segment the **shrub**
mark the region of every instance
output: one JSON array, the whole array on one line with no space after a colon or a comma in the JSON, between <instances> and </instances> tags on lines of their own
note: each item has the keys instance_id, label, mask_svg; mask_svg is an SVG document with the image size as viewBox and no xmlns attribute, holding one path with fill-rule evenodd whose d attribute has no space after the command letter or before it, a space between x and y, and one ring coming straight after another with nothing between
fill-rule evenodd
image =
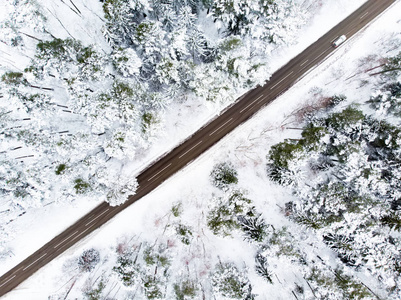
<instances>
[{"instance_id":1,"label":"shrub","mask_svg":"<svg viewBox=\"0 0 401 300\"><path fill-rule=\"evenodd\" d=\"M181 215L182 211L182 203L178 203L172 207L171 210L174 217L179 217Z\"/></svg>"},{"instance_id":2,"label":"shrub","mask_svg":"<svg viewBox=\"0 0 401 300\"><path fill-rule=\"evenodd\" d=\"M400 73L401 69L401 52L399 52L396 56L388 58L388 60L381 73L387 73L385 74L391 77L395 77Z\"/></svg>"},{"instance_id":3,"label":"shrub","mask_svg":"<svg viewBox=\"0 0 401 300\"><path fill-rule=\"evenodd\" d=\"M150 275L143 278L144 289L145 291L145 296L149 299L158 299L163 297L163 294L161 290L160 284L161 284L160 280L156 277L152 275Z\"/></svg>"},{"instance_id":4,"label":"shrub","mask_svg":"<svg viewBox=\"0 0 401 300\"><path fill-rule=\"evenodd\" d=\"M395 212L392 212L394 213L382 217L380 220L382 224L388 226L394 230L396 230L400 231L401 229L401 216Z\"/></svg>"},{"instance_id":5,"label":"shrub","mask_svg":"<svg viewBox=\"0 0 401 300\"><path fill-rule=\"evenodd\" d=\"M231 51L241 46L242 44L242 40L236 37L230 37L228 38L220 44L220 50L224 53Z\"/></svg>"},{"instance_id":6,"label":"shrub","mask_svg":"<svg viewBox=\"0 0 401 300\"><path fill-rule=\"evenodd\" d=\"M133 253L127 252L129 253L123 253L119 255L117 261L117 265L113 267L113 271L117 273L118 276L121 280L124 286L134 286L138 281L139 271L140 273L139 266L135 263L135 259L133 257Z\"/></svg>"},{"instance_id":7,"label":"shrub","mask_svg":"<svg viewBox=\"0 0 401 300\"><path fill-rule=\"evenodd\" d=\"M82 49L77 55L77 59L78 63L84 64L88 62L89 59L94 58L97 56L96 50L95 52L91 46L90 46Z\"/></svg>"},{"instance_id":8,"label":"shrub","mask_svg":"<svg viewBox=\"0 0 401 300\"><path fill-rule=\"evenodd\" d=\"M102 294L103 290L105 289L106 285L103 278L102 277L99 283L96 288L89 286L87 290L84 293L88 300L99 300L103 299Z\"/></svg>"},{"instance_id":9,"label":"shrub","mask_svg":"<svg viewBox=\"0 0 401 300\"><path fill-rule=\"evenodd\" d=\"M185 280L184 280L179 283L174 284L174 290L176 297L177 300L184 300L190 298L194 298L197 294L198 289L195 283L189 279Z\"/></svg>"},{"instance_id":10,"label":"shrub","mask_svg":"<svg viewBox=\"0 0 401 300\"><path fill-rule=\"evenodd\" d=\"M267 224L266 226L264 219L260 216L262 215L258 215L253 217L242 216L238 216L238 220L242 230L244 233L247 239L252 241L261 242L263 241L267 234L266 229L267 231Z\"/></svg>"},{"instance_id":11,"label":"shrub","mask_svg":"<svg viewBox=\"0 0 401 300\"><path fill-rule=\"evenodd\" d=\"M187 245L191 244L190 243L190 239L192 238L192 233L190 229L190 227L180 224L176 227L176 231L179 236L180 239L182 243L183 243Z\"/></svg>"},{"instance_id":12,"label":"shrub","mask_svg":"<svg viewBox=\"0 0 401 300\"><path fill-rule=\"evenodd\" d=\"M57 175L61 175L66 170L66 166L65 164L61 164L59 165L58 165L55 171L56 176Z\"/></svg>"},{"instance_id":13,"label":"shrub","mask_svg":"<svg viewBox=\"0 0 401 300\"><path fill-rule=\"evenodd\" d=\"M336 284L341 291L342 291L344 299L368 299L372 297L373 296L365 286L358 282L353 278L343 273L341 270L337 269L336 271L335 269L335 280Z\"/></svg>"},{"instance_id":14,"label":"shrub","mask_svg":"<svg viewBox=\"0 0 401 300\"><path fill-rule=\"evenodd\" d=\"M286 169L288 169L288 162L295 158L295 153L301 151L302 151L302 146L300 144L291 142L287 140L285 141L277 144L271 147L270 151L269 152L268 157L275 169L278 170L281 168Z\"/></svg>"},{"instance_id":15,"label":"shrub","mask_svg":"<svg viewBox=\"0 0 401 300\"><path fill-rule=\"evenodd\" d=\"M142 131L145 133L152 125L157 123L157 120L155 116L150 112L144 112L142 116Z\"/></svg>"},{"instance_id":16,"label":"shrub","mask_svg":"<svg viewBox=\"0 0 401 300\"><path fill-rule=\"evenodd\" d=\"M209 211L207 218L207 224L211 231L216 235L229 236L232 230L241 228L238 216L249 218L255 217L256 213L254 207L251 200L244 197L243 193L239 191L234 191L232 195L230 195L226 198L221 198L217 199L218 203L213 209Z\"/></svg>"},{"instance_id":17,"label":"shrub","mask_svg":"<svg viewBox=\"0 0 401 300\"><path fill-rule=\"evenodd\" d=\"M88 272L92 271L99 262L100 260L100 256L99 251L93 248L91 249L85 250L79 258L78 260L78 264L80 271Z\"/></svg>"},{"instance_id":18,"label":"shrub","mask_svg":"<svg viewBox=\"0 0 401 300\"><path fill-rule=\"evenodd\" d=\"M338 113L334 113L330 115L329 116L329 117L325 119L326 126L330 127L337 131L341 131L348 127L351 127L351 125L354 125L361 121L365 120L365 116L362 111L359 110L353 107L350 106Z\"/></svg>"},{"instance_id":19,"label":"shrub","mask_svg":"<svg viewBox=\"0 0 401 300\"><path fill-rule=\"evenodd\" d=\"M1 79L5 84L14 85L19 85L21 84L26 85L28 84L27 80L23 78L23 73L17 72L8 72L2 75Z\"/></svg>"},{"instance_id":20,"label":"shrub","mask_svg":"<svg viewBox=\"0 0 401 300\"><path fill-rule=\"evenodd\" d=\"M217 265L212 277L212 284L214 291L222 296L230 298L239 299L252 299L252 295L251 292L252 288L247 277L243 273L238 270L236 266L230 263L221 264L221 263Z\"/></svg>"},{"instance_id":21,"label":"shrub","mask_svg":"<svg viewBox=\"0 0 401 300\"><path fill-rule=\"evenodd\" d=\"M74 188L77 194L83 194L89 191L90 187L89 183L85 182L83 179L79 178L74 181Z\"/></svg>"},{"instance_id":22,"label":"shrub","mask_svg":"<svg viewBox=\"0 0 401 300\"><path fill-rule=\"evenodd\" d=\"M37 58L47 60L53 58L65 61L66 62L70 62L77 58L78 54L82 51L82 44L78 41L68 38L64 40L62 39L56 38L50 41L40 41L37 45L37 55L36 53Z\"/></svg>"},{"instance_id":23,"label":"shrub","mask_svg":"<svg viewBox=\"0 0 401 300\"><path fill-rule=\"evenodd\" d=\"M348 237L341 235L332 234L328 234L323 236L323 239L324 243L328 245L331 249L337 253L339 258L345 263L348 265L355 265L357 257L356 252L354 248L355 243L352 237Z\"/></svg>"},{"instance_id":24,"label":"shrub","mask_svg":"<svg viewBox=\"0 0 401 300\"><path fill-rule=\"evenodd\" d=\"M236 184L238 183L237 172L234 168L231 163L227 163L226 162L218 164L214 167L214 168L211 173L212 180L214 185L219 188L223 190L229 189L228 188L228 186L232 184Z\"/></svg>"},{"instance_id":25,"label":"shrub","mask_svg":"<svg viewBox=\"0 0 401 300\"><path fill-rule=\"evenodd\" d=\"M232 214L228 207L224 205L220 205L214 209L210 211L207 217L207 224L209 228L215 235L219 234L225 236L229 236L232 230L239 227L239 225Z\"/></svg>"},{"instance_id":26,"label":"shrub","mask_svg":"<svg viewBox=\"0 0 401 300\"><path fill-rule=\"evenodd\" d=\"M146 264L150 266L151 265L158 265L163 267L167 267L170 263L169 259L168 259L167 255L163 255L163 253L165 249L161 246L157 249L148 245L145 245L145 248L143 252L143 257Z\"/></svg>"},{"instance_id":27,"label":"shrub","mask_svg":"<svg viewBox=\"0 0 401 300\"><path fill-rule=\"evenodd\" d=\"M113 84L112 91L113 94L116 98L121 100L122 99L132 98L134 94L134 90L132 89L128 83L116 80Z\"/></svg>"}]
</instances>

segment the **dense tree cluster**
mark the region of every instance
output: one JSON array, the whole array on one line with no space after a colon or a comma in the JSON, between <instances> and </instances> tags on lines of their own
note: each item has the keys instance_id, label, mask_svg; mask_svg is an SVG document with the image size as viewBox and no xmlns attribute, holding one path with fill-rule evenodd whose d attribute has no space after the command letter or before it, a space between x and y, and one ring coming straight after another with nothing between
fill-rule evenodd
<instances>
[{"instance_id":1,"label":"dense tree cluster","mask_svg":"<svg viewBox=\"0 0 401 300\"><path fill-rule=\"evenodd\" d=\"M397 111L399 105L398 82L385 86L369 100L371 107L382 110L380 114L376 111L368 114L354 106L311 117L304 128L299 139L286 140L273 146L268 155L269 162L268 173L271 179L291 188L300 201L288 203L286 212L293 220L317 231L323 240L338 256L345 265L367 269L372 274L387 284L392 296L400 294L400 269L398 264L401 245L399 234L401 219L399 202L401 195L401 147L401 132L399 128L400 120ZM391 123L381 119L383 114L392 116Z\"/></svg>"},{"instance_id":2,"label":"dense tree cluster","mask_svg":"<svg viewBox=\"0 0 401 300\"><path fill-rule=\"evenodd\" d=\"M133 160L150 146L163 126L163 111L173 101L180 101L192 94L209 100L226 102L232 100L237 91L264 82L269 74L267 62L269 45L291 41L296 28L289 24L302 24L304 17L303 7L288 0L264 1L247 1L241 4L234 1L192 1L105 0L102 4L105 21L102 31L110 45L108 49L69 37L64 39L51 35L47 29L46 11L38 1L26 0L7 4L11 12L10 18L1 23L0 41L24 52L24 39L36 40L36 52L29 66L24 70L1 73L1 95L4 103L0 106L2 149L2 193L6 198L4 202L25 208L46 204L51 196L59 201L72 200L75 195L97 195L113 204L120 204L136 187L136 182L122 175L114 176L126 160ZM36 36L20 34L24 25L29 24ZM24 148L24 155L12 155L12 150ZM115 169L110 176L103 170L111 164ZM30 157L19 162L14 157ZM49 182L60 182L56 187Z\"/></svg>"}]
</instances>

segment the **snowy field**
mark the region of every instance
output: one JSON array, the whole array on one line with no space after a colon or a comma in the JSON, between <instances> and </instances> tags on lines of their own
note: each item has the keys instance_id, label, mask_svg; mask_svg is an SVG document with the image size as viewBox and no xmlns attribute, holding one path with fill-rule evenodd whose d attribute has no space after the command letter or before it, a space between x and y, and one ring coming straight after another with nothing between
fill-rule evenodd
<instances>
[{"instance_id":1,"label":"snowy field","mask_svg":"<svg viewBox=\"0 0 401 300\"><path fill-rule=\"evenodd\" d=\"M246 251L250 246L239 238L220 238L205 230L205 215L214 197L222 196L221 191L212 186L209 175L214 164L230 160L238 171L238 186L262 213L267 222L278 228L286 225L294 235L301 237L298 241L311 255L318 255L334 265L334 254L326 249L323 243L288 221L282 213L283 205L293 196L268 180L266 174L266 155L270 146L287 138L299 136L299 132L285 127L299 127L292 113L306 103L315 100L317 88L320 95L345 94L350 102L365 102L369 97L374 80L364 73L359 73L359 60L370 55L389 56L397 53L389 44L390 39L400 39L401 23L398 13L401 9L401 4L397 3L384 15L342 47L326 61L298 83L293 88L228 136L213 148L139 202L132 206L37 273L3 299L43 299L53 294L55 300L72 287L68 299L81 298L84 285L100 276L104 270L114 265L116 245L123 239L139 238L153 243L158 239L174 239L174 233L165 227L172 222L171 207L182 202L181 222L193 228L194 250L177 245L173 249L173 254L179 262L173 265L177 275L183 273L182 264L193 255L192 261L200 272L217 263L219 256L250 267L254 264L252 251ZM97 203L81 201L72 205L51 205L31 211L9 226L13 236L8 245L13 255L1 264L1 273L6 271L86 212ZM163 137L149 149L147 155L126 167L131 170L139 170L190 134L212 117L222 108L211 105L210 109L198 108L198 102L189 100L183 106L174 107L166 112L167 127ZM271 59L275 69L282 65L365 1L326 1L307 27L301 30L302 40L275 54ZM291 262L277 257L277 263L273 266L276 277L273 284L255 284L259 279L254 277L254 293L259 295L258 299L291 299L291 289L287 287L302 278L299 269L291 269ZM100 251L101 262L93 273L80 275L69 267L84 250L94 247ZM118 299L121 291L117 287L109 292L109 297ZM360 86L362 80L369 80L368 84ZM379 287L370 287L380 294Z\"/></svg>"}]
</instances>

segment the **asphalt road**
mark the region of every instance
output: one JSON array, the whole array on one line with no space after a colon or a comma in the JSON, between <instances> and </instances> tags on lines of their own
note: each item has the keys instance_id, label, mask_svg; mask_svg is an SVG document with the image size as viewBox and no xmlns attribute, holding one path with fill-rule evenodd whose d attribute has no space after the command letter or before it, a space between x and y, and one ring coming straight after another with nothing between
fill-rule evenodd
<instances>
[{"instance_id":1,"label":"asphalt road","mask_svg":"<svg viewBox=\"0 0 401 300\"><path fill-rule=\"evenodd\" d=\"M335 50L331 45L332 41L344 34L349 38L364 27L397 0L369 0L357 10L280 69L272 75L271 79L263 86L252 90L238 99L234 104L228 108L217 117L201 128L184 142L175 148L141 172L137 178L139 186L136 194L129 197L128 201L119 207L111 207L106 203L102 203L71 226L50 241L30 256L6 273L0 279L0 297L16 287L35 272L83 238L104 224L120 212L156 188L173 175L210 148L239 125L249 119L258 111L288 89L311 69L325 59Z\"/></svg>"}]
</instances>

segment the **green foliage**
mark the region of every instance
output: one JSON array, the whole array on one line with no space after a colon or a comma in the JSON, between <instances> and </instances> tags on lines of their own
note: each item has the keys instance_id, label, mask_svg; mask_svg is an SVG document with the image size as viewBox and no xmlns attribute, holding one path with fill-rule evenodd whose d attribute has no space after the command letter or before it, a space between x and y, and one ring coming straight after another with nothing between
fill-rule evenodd
<instances>
[{"instance_id":1,"label":"green foliage","mask_svg":"<svg viewBox=\"0 0 401 300\"><path fill-rule=\"evenodd\" d=\"M98 107L101 109L105 109L111 105L113 100L111 96L112 95L110 95L106 93L102 93L98 95L97 99L96 99L98 103Z\"/></svg>"},{"instance_id":2,"label":"green foliage","mask_svg":"<svg viewBox=\"0 0 401 300\"><path fill-rule=\"evenodd\" d=\"M401 137L401 129L397 126L392 125L386 121L370 120L370 125L374 131L376 136L374 140L369 144L376 148L380 148L384 150L395 150L400 149L400 145L399 145L398 141Z\"/></svg>"},{"instance_id":3,"label":"green foliage","mask_svg":"<svg viewBox=\"0 0 401 300\"><path fill-rule=\"evenodd\" d=\"M63 174L67 167L65 164L61 164L57 166L55 172L56 175L60 175Z\"/></svg>"},{"instance_id":4,"label":"green foliage","mask_svg":"<svg viewBox=\"0 0 401 300\"><path fill-rule=\"evenodd\" d=\"M150 22L143 22L139 24L136 29L136 38L139 43L141 43L147 40L148 36L152 31L153 29L154 23Z\"/></svg>"},{"instance_id":5,"label":"green foliage","mask_svg":"<svg viewBox=\"0 0 401 300\"><path fill-rule=\"evenodd\" d=\"M362 138L358 131L361 126L369 120L361 111L350 106L340 112L331 114L326 118L322 119L318 119L306 125L302 133L302 138L297 140L287 140L272 146L267 156L269 162L267 170L269 177L273 180L282 183L283 173L288 172L289 163L299 156L304 157L309 152L317 151L321 153L321 158L326 158L332 161L336 156L336 161L342 163L346 161L349 155L353 152L359 152L361 149ZM337 143L333 144L333 139L339 133L344 133L350 136L352 142L347 141L343 143ZM316 169L322 167L324 170L324 165L316 164ZM324 136L327 136L327 142L322 141Z\"/></svg>"},{"instance_id":6,"label":"green foliage","mask_svg":"<svg viewBox=\"0 0 401 300\"><path fill-rule=\"evenodd\" d=\"M372 295L366 287L360 283L350 276L344 274L339 269L332 272L334 273L326 273L316 267L313 267L307 279L308 281L312 281L317 288L323 288L340 292L344 298L341 299L372 299Z\"/></svg>"},{"instance_id":7,"label":"green foliage","mask_svg":"<svg viewBox=\"0 0 401 300\"><path fill-rule=\"evenodd\" d=\"M252 71L256 71L261 67L266 65L262 63L259 63L257 64L252 65L250 69L249 68L248 73L250 73Z\"/></svg>"},{"instance_id":8,"label":"green foliage","mask_svg":"<svg viewBox=\"0 0 401 300\"><path fill-rule=\"evenodd\" d=\"M226 13L235 13L234 1L225 1L222 3L215 3L213 7L214 16L217 17L221 16Z\"/></svg>"},{"instance_id":9,"label":"green foliage","mask_svg":"<svg viewBox=\"0 0 401 300\"><path fill-rule=\"evenodd\" d=\"M221 198L217 199L217 204L214 208L210 210L207 216L207 224L210 230L216 235L229 236L234 229L243 229L244 233L249 236L250 239L256 238L256 233L259 232L261 238L263 238L265 226L264 222L255 211L254 206L252 206L252 201L244 196L242 192L238 191L233 191L231 195L229 195L225 198ZM247 227L251 224L256 227ZM241 222L244 225L241 227Z\"/></svg>"},{"instance_id":10,"label":"green foliage","mask_svg":"<svg viewBox=\"0 0 401 300\"><path fill-rule=\"evenodd\" d=\"M22 84L24 85L28 85L28 84L27 80L23 77L23 73L17 72L6 72L6 73L2 75L1 79L5 84L18 86L18 85Z\"/></svg>"},{"instance_id":11,"label":"green foliage","mask_svg":"<svg viewBox=\"0 0 401 300\"><path fill-rule=\"evenodd\" d=\"M24 198L30 195L27 189L30 186L23 184L25 185L16 187L14 191L13 192L14 197L19 198Z\"/></svg>"},{"instance_id":12,"label":"green foliage","mask_svg":"<svg viewBox=\"0 0 401 300\"><path fill-rule=\"evenodd\" d=\"M149 245L145 245L145 247L143 253L143 257L146 264L150 266L153 265L158 265L164 267L170 266L170 262L167 256L162 254L163 250L162 248L158 249L159 251L153 247Z\"/></svg>"},{"instance_id":13,"label":"green foliage","mask_svg":"<svg viewBox=\"0 0 401 300\"><path fill-rule=\"evenodd\" d=\"M230 263L221 263L217 265L212 278L212 285L215 291L225 297L236 299L249 299L250 295L251 287L248 278L241 274L235 265Z\"/></svg>"},{"instance_id":14,"label":"green foliage","mask_svg":"<svg viewBox=\"0 0 401 300\"><path fill-rule=\"evenodd\" d=\"M113 96L120 100L123 99L131 98L134 96L134 92L133 90L128 83L116 80L113 84L112 91Z\"/></svg>"},{"instance_id":15,"label":"green foliage","mask_svg":"<svg viewBox=\"0 0 401 300\"><path fill-rule=\"evenodd\" d=\"M81 42L70 38L64 40L62 39L56 38L50 41L40 41L37 45L37 50L36 57L40 59L48 60L53 58L69 62L74 61L78 61L79 57L84 57L86 52L86 55L88 55L90 47L84 48Z\"/></svg>"},{"instance_id":16,"label":"green foliage","mask_svg":"<svg viewBox=\"0 0 401 300\"><path fill-rule=\"evenodd\" d=\"M294 245L295 237L289 232L287 227L283 226L282 228L274 230L270 236L267 245L274 245L276 249L277 249L276 254L278 257L283 256L285 256L298 259L298 260L302 260L302 258L301 254L298 249Z\"/></svg>"},{"instance_id":17,"label":"green foliage","mask_svg":"<svg viewBox=\"0 0 401 300\"><path fill-rule=\"evenodd\" d=\"M221 43L219 47L222 52L225 53L234 50L238 48L242 45L242 42L240 38L234 37L229 37Z\"/></svg>"},{"instance_id":18,"label":"green foliage","mask_svg":"<svg viewBox=\"0 0 401 300\"><path fill-rule=\"evenodd\" d=\"M76 193L79 194L84 194L90 190L90 184L86 182L82 179L80 178L78 178L74 180L74 188Z\"/></svg>"},{"instance_id":19,"label":"green foliage","mask_svg":"<svg viewBox=\"0 0 401 300\"><path fill-rule=\"evenodd\" d=\"M172 60L171 59L163 58L161 62L158 64L159 68L163 71L162 73L167 75L173 71L174 69L174 65Z\"/></svg>"},{"instance_id":20,"label":"green foliage","mask_svg":"<svg viewBox=\"0 0 401 300\"><path fill-rule=\"evenodd\" d=\"M184 280L179 283L174 284L174 290L176 297L177 300L180 300L193 299L197 294L198 289L195 283L191 280L187 279L188 280Z\"/></svg>"},{"instance_id":21,"label":"green foliage","mask_svg":"<svg viewBox=\"0 0 401 300\"><path fill-rule=\"evenodd\" d=\"M201 2L206 9L210 9L212 6L214 2L213 0L201 0Z\"/></svg>"},{"instance_id":22,"label":"green foliage","mask_svg":"<svg viewBox=\"0 0 401 300\"><path fill-rule=\"evenodd\" d=\"M239 75L235 68L235 60L236 62L237 58L232 58L234 59L229 59L227 62L226 68L228 73L233 76L237 78L239 77Z\"/></svg>"},{"instance_id":23,"label":"green foliage","mask_svg":"<svg viewBox=\"0 0 401 300\"><path fill-rule=\"evenodd\" d=\"M101 71L100 59L100 55L94 50L92 46L84 47L81 42L70 38L64 40L56 38L50 41L42 41L37 44L36 58L40 60L44 60L45 62L51 59L56 59L60 65L67 62L71 63L75 62L81 67L80 71L82 76L88 76L95 78L94 74ZM33 70L36 77L38 75L37 67L32 66L32 72ZM86 73L90 72L90 74Z\"/></svg>"},{"instance_id":24,"label":"green foliage","mask_svg":"<svg viewBox=\"0 0 401 300\"><path fill-rule=\"evenodd\" d=\"M25 101L23 102L35 103L39 105L40 105L43 99L46 99L46 95L40 94L30 94L26 95L21 95L21 100Z\"/></svg>"},{"instance_id":25,"label":"green foliage","mask_svg":"<svg viewBox=\"0 0 401 300\"><path fill-rule=\"evenodd\" d=\"M115 13L110 10L112 10L119 7L124 3L128 3L130 1L126 0L105 0L103 4L103 9L105 17L107 20L112 21Z\"/></svg>"},{"instance_id":26,"label":"green foliage","mask_svg":"<svg viewBox=\"0 0 401 300\"><path fill-rule=\"evenodd\" d=\"M393 230L397 230L400 231L401 229L401 217L399 213L394 212L394 213L383 216L380 220L382 224L387 226L393 229Z\"/></svg>"},{"instance_id":27,"label":"green foliage","mask_svg":"<svg viewBox=\"0 0 401 300\"><path fill-rule=\"evenodd\" d=\"M147 247L146 247L143 253L144 257L144 260L147 265L154 265L156 262L156 257L155 257L151 247L149 246Z\"/></svg>"},{"instance_id":28,"label":"green foliage","mask_svg":"<svg viewBox=\"0 0 401 300\"><path fill-rule=\"evenodd\" d=\"M137 278L139 275L139 266L135 263L130 254L124 253L120 255L119 255L117 259L117 264L113 267L113 271L117 273L118 277L122 280L122 283L126 286L134 286L137 282Z\"/></svg>"},{"instance_id":29,"label":"green foliage","mask_svg":"<svg viewBox=\"0 0 401 300\"><path fill-rule=\"evenodd\" d=\"M144 112L142 115L142 132L144 133L153 125L157 123L157 119L152 112Z\"/></svg>"},{"instance_id":30,"label":"green foliage","mask_svg":"<svg viewBox=\"0 0 401 300\"><path fill-rule=\"evenodd\" d=\"M183 212L182 208L182 204L181 202L176 204L171 208L172 213L174 217L179 217L182 213Z\"/></svg>"},{"instance_id":31,"label":"green foliage","mask_svg":"<svg viewBox=\"0 0 401 300\"><path fill-rule=\"evenodd\" d=\"M14 48L15 47L25 44L23 42L23 40L21 36L17 36L11 39L11 44Z\"/></svg>"},{"instance_id":32,"label":"green foliage","mask_svg":"<svg viewBox=\"0 0 401 300\"><path fill-rule=\"evenodd\" d=\"M320 184L312 190L315 194L316 199L322 203L322 207L325 211L325 216L326 218L332 215L338 215L339 218L332 219L335 223L335 219L341 220L343 219L341 215L344 209L340 207L346 207L347 212L357 213L364 209L371 207L374 203L372 199L365 195L359 195L343 182L336 182L332 181L324 184ZM326 226L333 224L327 220L325 223Z\"/></svg>"},{"instance_id":33,"label":"green foliage","mask_svg":"<svg viewBox=\"0 0 401 300\"><path fill-rule=\"evenodd\" d=\"M324 224L324 220L319 216L315 214L310 214L302 213L298 214L294 217L294 219L295 221L309 228L315 229L315 230L323 228Z\"/></svg>"},{"instance_id":34,"label":"green foliage","mask_svg":"<svg viewBox=\"0 0 401 300\"><path fill-rule=\"evenodd\" d=\"M84 292L84 296L89 300L99 300L103 299L102 293L104 289L106 286L102 277L96 288L91 288Z\"/></svg>"},{"instance_id":35,"label":"green foliage","mask_svg":"<svg viewBox=\"0 0 401 300\"><path fill-rule=\"evenodd\" d=\"M207 224L210 230L216 235L229 236L232 230L239 228L239 224L233 217L230 210L227 206L221 205L210 211L207 217Z\"/></svg>"},{"instance_id":36,"label":"green foliage","mask_svg":"<svg viewBox=\"0 0 401 300\"><path fill-rule=\"evenodd\" d=\"M116 57L114 61L116 63L127 63L129 60L128 56L120 55ZM115 52L123 53L124 52L124 48L120 48L122 47L118 48ZM117 68L117 64L114 64L115 68Z\"/></svg>"},{"instance_id":37,"label":"green foliage","mask_svg":"<svg viewBox=\"0 0 401 300\"><path fill-rule=\"evenodd\" d=\"M32 73L36 78L40 78L40 73L36 65L31 65L23 70L25 71L23 72L28 73Z\"/></svg>"},{"instance_id":38,"label":"green foliage","mask_svg":"<svg viewBox=\"0 0 401 300\"><path fill-rule=\"evenodd\" d=\"M77 55L77 59L78 63L84 64L88 62L88 60L92 58L97 56L96 50L95 52L92 47L84 47Z\"/></svg>"},{"instance_id":39,"label":"green foliage","mask_svg":"<svg viewBox=\"0 0 401 300\"><path fill-rule=\"evenodd\" d=\"M232 213L236 215L242 215L255 216L250 208L250 204L253 202L250 199L246 198L242 192L238 191L233 191L231 195L228 199L228 206L232 209Z\"/></svg>"},{"instance_id":40,"label":"green foliage","mask_svg":"<svg viewBox=\"0 0 401 300\"><path fill-rule=\"evenodd\" d=\"M365 120L365 116L362 111L359 110L351 106L349 106L341 112L337 113L333 113L328 116L325 120L325 122L327 126L332 128L337 131L341 131L348 127L349 127Z\"/></svg>"},{"instance_id":41,"label":"green foliage","mask_svg":"<svg viewBox=\"0 0 401 300\"><path fill-rule=\"evenodd\" d=\"M223 163L217 164L212 171L211 174L212 179L215 186L219 188L224 190L229 188L228 187L229 185L236 184L238 183L237 172L234 168L231 163Z\"/></svg>"},{"instance_id":42,"label":"green foliage","mask_svg":"<svg viewBox=\"0 0 401 300\"><path fill-rule=\"evenodd\" d=\"M372 295L366 287L360 283L350 276L346 275L339 269L335 271L336 280L336 284L338 288L342 291L344 299L371 299L373 295Z\"/></svg>"},{"instance_id":43,"label":"green foliage","mask_svg":"<svg viewBox=\"0 0 401 300\"><path fill-rule=\"evenodd\" d=\"M50 41L40 41L37 45L38 54L39 58L44 58L48 56L51 56L57 58L63 58L67 52L66 45L65 41L61 39L57 38L54 39Z\"/></svg>"},{"instance_id":44,"label":"green foliage","mask_svg":"<svg viewBox=\"0 0 401 300\"><path fill-rule=\"evenodd\" d=\"M321 117L314 116L304 128L300 139L287 140L272 147L268 156L270 177L278 181L289 176L297 176L296 171L303 167L311 178L300 177L292 191L301 201L285 213L296 222L316 231L321 235L323 242L335 252L343 263L356 268L365 267L374 268L373 273L383 272L395 280L394 276L400 268L387 254L398 252L398 241L385 233L380 226L396 231L401 230L401 220L398 201L399 193L400 182L399 177L401 129L394 124L400 120L395 118L401 92L401 83L387 85L374 100L374 108L378 108L380 114L385 111L393 116L388 116L389 121L384 121L384 117L376 118L378 114L366 115L355 106L350 106L340 111ZM335 291L331 296L341 293L343 299L371 299L372 297L364 286L350 277L334 274L326 274L316 269L311 274L317 290L324 297L327 290ZM296 257L302 262L303 254L295 251L288 236L274 232L269 241L273 249L278 249L276 254ZM335 104L344 100L344 96L336 96L329 100ZM365 242L368 238L373 245L367 246ZM375 265L369 265L373 260Z\"/></svg>"},{"instance_id":45,"label":"green foliage","mask_svg":"<svg viewBox=\"0 0 401 300\"><path fill-rule=\"evenodd\" d=\"M293 159L295 158L295 153L302 151L302 146L298 143L293 142L288 140L285 141L272 146L269 152L268 157L269 159L276 168L283 168L287 169L288 167L288 162Z\"/></svg>"},{"instance_id":46,"label":"green foliage","mask_svg":"<svg viewBox=\"0 0 401 300\"><path fill-rule=\"evenodd\" d=\"M159 279L155 276L151 275L149 275L144 278L143 279L144 288L145 292L145 296L149 299L157 299L162 298L163 294L160 287L161 283Z\"/></svg>"},{"instance_id":47,"label":"green foliage","mask_svg":"<svg viewBox=\"0 0 401 300\"><path fill-rule=\"evenodd\" d=\"M187 245L189 245L192 237L192 233L190 227L186 226L182 224L178 224L177 228L176 226L176 231L180 238L181 242Z\"/></svg>"},{"instance_id":48,"label":"green foliage","mask_svg":"<svg viewBox=\"0 0 401 300\"><path fill-rule=\"evenodd\" d=\"M306 279L314 283L314 286L318 287L322 287L326 288L330 290L334 290L335 286L335 281L332 275L324 272L320 269L315 266L313 266L310 273L308 275Z\"/></svg>"},{"instance_id":49,"label":"green foliage","mask_svg":"<svg viewBox=\"0 0 401 300\"><path fill-rule=\"evenodd\" d=\"M303 147L306 151L316 151L320 149L322 144L321 140L328 132L326 128L322 127L316 127L312 124L308 124L304 129L302 132L302 138L299 142L299 145Z\"/></svg>"},{"instance_id":50,"label":"green foliage","mask_svg":"<svg viewBox=\"0 0 401 300\"><path fill-rule=\"evenodd\" d=\"M382 73L387 73L385 74L391 77L395 77L400 73L401 69L401 52L399 52L396 56L388 58L388 60L386 64L383 68L383 69Z\"/></svg>"}]
</instances>

